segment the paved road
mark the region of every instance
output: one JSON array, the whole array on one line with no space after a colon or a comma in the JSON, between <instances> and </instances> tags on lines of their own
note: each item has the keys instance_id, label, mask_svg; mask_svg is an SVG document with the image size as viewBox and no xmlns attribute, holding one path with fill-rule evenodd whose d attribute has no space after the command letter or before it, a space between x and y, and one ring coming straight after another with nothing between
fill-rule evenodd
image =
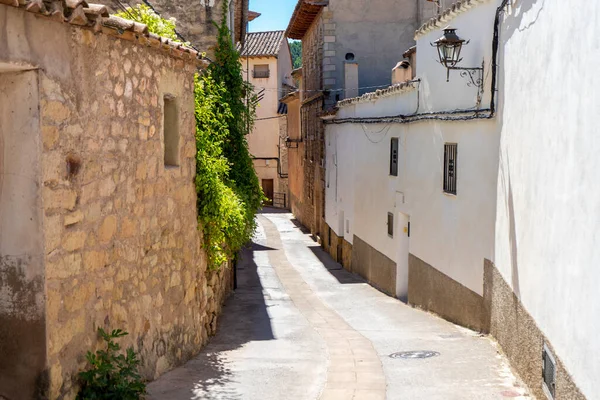
<instances>
[{"instance_id":1,"label":"paved road","mask_svg":"<svg viewBox=\"0 0 600 400\"><path fill-rule=\"evenodd\" d=\"M252 247L242 252L238 278L238 288L226 304L217 334L197 358L165 375L148 386L151 400L216 399L304 399L341 400L400 399L464 400L473 399L530 399L522 383L514 376L505 359L491 340L429 314L412 308L376 290L335 263L315 242L292 222L292 215L283 213L265 213L258 217L259 227ZM425 359L389 358L392 353L417 350L434 351L440 355Z\"/></svg>"}]
</instances>

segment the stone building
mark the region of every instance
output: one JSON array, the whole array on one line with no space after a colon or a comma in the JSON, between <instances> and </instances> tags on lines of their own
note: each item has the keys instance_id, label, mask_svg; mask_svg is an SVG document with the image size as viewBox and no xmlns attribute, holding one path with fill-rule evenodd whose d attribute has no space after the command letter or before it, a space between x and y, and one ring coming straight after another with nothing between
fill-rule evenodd
<instances>
[{"instance_id":1,"label":"stone building","mask_svg":"<svg viewBox=\"0 0 600 400\"><path fill-rule=\"evenodd\" d=\"M228 25L232 33L234 43L243 42L247 31L247 23L261 15L248 9L250 0L201 0L193 2L188 0L179 1L163 0L154 0L148 1L138 0L127 2L116 0L101 0L97 2L107 6L111 12L120 11L119 2L125 5L150 4L163 18L175 18L177 22L177 32L197 50L207 52L209 59L216 44L217 30L215 23L219 24L222 20L223 14L223 4L228 4Z\"/></svg>"},{"instance_id":2,"label":"stone building","mask_svg":"<svg viewBox=\"0 0 600 400\"><path fill-rule=\"evenodd\" d=\"M126 330L130 334L119 342L125 347L133 346L140 356L142 377L152 379L195 355L213 332L222 301L230 286L230 268L209 272L198 229L194 180L196 151L193 83L195 72L204 65L195 51L149 33L146 26L109 16L104 6L79 2L43 1L34 0L0 5L0 173L0 398L13 400L36 398L75 398L77 373L86 367L85 352L99 348L97 328Z\"/></svg>"},{"instance_id":3,"label":"stone building","mask_svg":"<svg viewBox=\"0 0 600 400\"><path fill-rule=\"evenodd\" d=\"M387 86L391 83L390 72L406 49L414 44L414 32L418 26L420 18L431 15L431 6L419 0L403 0L392 2L385 0L334 0L316 1L299 0L286 32L287 38L302 40L303 78L301 113L302 146L290 149L290 163L296 163L295 157L301 159L302 169L290 169L290 180L300 180L291 175L302 174L303 188L302 195L292 190L290 195L292 211L299 221L317 235L324 235L323 222L325 207L323 124L319 118L322 112L333 107L337 101L368 92L374 88Z\"/></svg>"},{"instance_id":4,"label":"stone building","mask_svg":"<svg viewBox=\"0 0 600 400\"><path fill-rule=\"evenodd\" d=\"M254 87L261 99L259 103L254 129L247 137L250 152L254 159L254 167L269 204L284 208L288 206L288 150L285 144L285 140L287 136L287 107L279 99L293 89L291 74L292 68L291 56L288 42L284 35L285 31L248 33L244 45L237 45L242 54L240 59L246 78Z\"/></svg>"}]
</instances>

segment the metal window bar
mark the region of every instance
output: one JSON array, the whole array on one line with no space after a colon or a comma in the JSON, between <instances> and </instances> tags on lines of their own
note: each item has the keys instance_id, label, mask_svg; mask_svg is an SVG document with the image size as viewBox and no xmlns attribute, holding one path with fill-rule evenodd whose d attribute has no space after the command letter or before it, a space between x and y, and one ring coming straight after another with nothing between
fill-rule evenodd
<instances>
[{"instance_id":1,"label":"metal window bar","mask_svg":"<svg viewBox=\"0 0 600 400\"><path fill-rule=\"evenodd\" d=\"M444 192L456 195L457 193L457 144L445 144L444 149Z\"/></svg>"},{"instance_id":2,"label":"metal window bar","mask_svg":"<svg viewBox=\"0 0 600 400\"><path fill-rule=\"evenodd\" d=\"M391 139L390 150L390 169L389 174L392 176L398 176L398 138L393 138Z\"/></svg>"},{"instance_id":3,"label":"metal window bar","mask_svg":"<svg viewBox=\"0 0 600 400\"><path fill-rule=\"evenodd\" d=\"M269 78L270 76L270 70L258 70L254 69L253 72L253 78Z\"/></svg>"}]
</instances>

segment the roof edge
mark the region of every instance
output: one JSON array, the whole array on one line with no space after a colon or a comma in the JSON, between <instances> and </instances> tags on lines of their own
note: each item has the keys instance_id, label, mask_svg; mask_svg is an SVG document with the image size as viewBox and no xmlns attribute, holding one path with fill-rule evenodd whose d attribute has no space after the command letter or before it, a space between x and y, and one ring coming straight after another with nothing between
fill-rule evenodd
<instances>
[{"instance_id":1,"label":"roof edge","mask_svg":"<svg viewBox=\"0 0 600 400\"><path fill-rule=\"evenodd\" d=\"M298 0L298 1L286 30L285 36L291 39L301 40L303 36L306 32L307 28L298 27L298 31L294 33L294 29L299 22L298 19L302 11L312 7L321 9L324 7L329 5L329 0ZM313 18L304 22L309 22L309 26L313 22L315 17L316 19L316 14L311 17Z\"/></svg>"},{"instance_id":2,"label":"roof edge","mask_svg":"<svg viewBox=\"0 0 600 400\"><path fill-rule=\"evenodd\" d=\"M366 93L361 96L350 98L342 100L337 103L337 107L338 109L343 107L361 103L371 102L376 100L380 98L387 97L396 94L411 91L418 87L417 86L418 79L413 80L395 84L383 89L379 89L373 92Z\"/></svg>"},{"instance_id":3,"label":"roof edge","mask_svg":"<svg viewBox=\"0 0 600 400\"><path fill-rule=\"evenodd\" d=\"M156 49L172 57L190 61L202 68L206 68L208 64L201 53L176 41L149 32L147 25L118 17L108 13L106 6L98 4L88 3L84 1L72 2L67 2L65 8L61 2L54 1L44 2L40 0L25 0L9 4L1 3L7 7L13 7L59 23L65 23L83 29L91 30L96 34L101 33L135 43L139 45Z\"/></svg>"},{"instance_id":4,"label":"roof edge","mask_svg":"<svg viewBox=\"0 0 600 400\"><path fill-rule=\"evenodd\" d=\"M480 4L489 2L489 0L458 0L436 17L432 18L423 24L415 33L415 40L424 35L432 31L439 29L447 24L457 16Z\"/></svg>"}]
</instances>

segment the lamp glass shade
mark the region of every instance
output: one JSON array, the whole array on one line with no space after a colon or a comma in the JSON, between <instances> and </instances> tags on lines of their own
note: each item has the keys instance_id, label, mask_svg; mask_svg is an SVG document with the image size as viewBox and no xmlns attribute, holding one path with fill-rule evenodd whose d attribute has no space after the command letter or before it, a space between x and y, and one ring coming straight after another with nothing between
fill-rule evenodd
<instances>
[{"instance_id":1,"label":"lamp glass shade","mask_svg":"<svg viewBox=\"0 0 600 400\"><path fill-rule=\"evenodd\" d=\"M441 63L447 67L454 67L460 60L460 54L462 46L465 40L459 38L456 33L456 29L450 28L446 28L444 31L444 35L434 42L438 49L438 53Z\"/></svg>"}]
</instances>

